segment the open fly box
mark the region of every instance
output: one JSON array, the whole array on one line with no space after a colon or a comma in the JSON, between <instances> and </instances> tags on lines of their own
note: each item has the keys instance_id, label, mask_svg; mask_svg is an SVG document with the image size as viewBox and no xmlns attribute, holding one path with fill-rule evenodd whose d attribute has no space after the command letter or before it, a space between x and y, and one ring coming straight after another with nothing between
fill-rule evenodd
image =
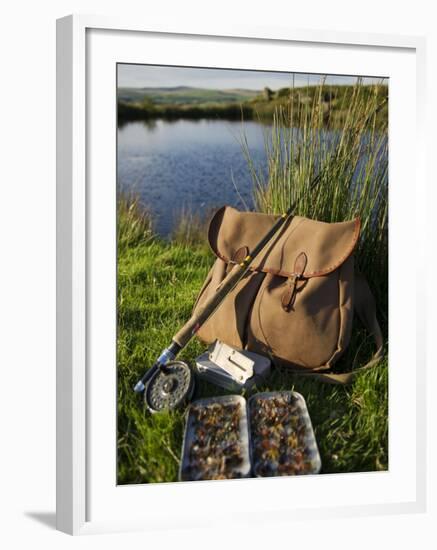
<instances>
[{"instance_id":1,"label":"open fly box","mask_svg":"<svg viewBox=\"0 0 437 550\"><path fill-rule=\"evenodd\" d=\"M179 476L181 481L216 479L228 479L251 476L262 477L289 475L318 474L321 469L321 460L309 415L304 398L297 392L282 391L258 393L250 397L246 407L246 401L242 396L234 395L202 399L193 402L188 410Z\"/></svg>"},{"instance_id":2,"label":"open fly box","mask_svg":"<svg viewBox=\"0 0 437 550\"><path fill-rule=\"evenodd\" d=\"M253 476L258 477L264 477L288 475L317 474L321 471L321 461L311 421L304 398L298 392L284 391L258 393L249 398L248 407L251 459Z\"/></svg>"},{"instance_id":3,"label":"open fly box","mask_svg":"<svg viewBox=\"0 0 437 550\"><path fill-rule=\"evenodd\" d=\"M233 392L239 392L250 389L256 384L263 383L270 373L271 360L262 355L247 351L234 348L220 341L216 341L208 351L196 358L196 372L199 377Z\"/></svg>"},{"instance_id":4,"label":"open fly box","mask_svg":"<svg viewBox=\"0 0 437 550\"><path fill-rule=\"evenodd\" d=\"M249 476L251 472L246 402L243 397L236 395L230 395L197 400L193 402L188 409L179 475L179 480L186 481L241 478Z\"/></svg>"}]
</instances>

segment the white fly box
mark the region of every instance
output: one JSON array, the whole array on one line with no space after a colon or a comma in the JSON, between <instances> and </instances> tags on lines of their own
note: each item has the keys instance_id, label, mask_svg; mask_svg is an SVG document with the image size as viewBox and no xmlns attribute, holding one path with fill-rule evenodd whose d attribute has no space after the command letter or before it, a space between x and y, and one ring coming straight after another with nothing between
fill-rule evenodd
<instances>
[{"instance_id":1,"label":"white fly box","mask_svg":"<svg viewBox=\"0 0 437 550\"><path fill-rule=\"evenodd\" d=\"M209 350L196 359L196 369L199 376L204 379L219 386L232 391L241 391L244 389L248 389L264 381L270 373L271 362L268 358L258 354L244 350L238 350L220 341L216 341Z\"/></svg>"}]
</instances>

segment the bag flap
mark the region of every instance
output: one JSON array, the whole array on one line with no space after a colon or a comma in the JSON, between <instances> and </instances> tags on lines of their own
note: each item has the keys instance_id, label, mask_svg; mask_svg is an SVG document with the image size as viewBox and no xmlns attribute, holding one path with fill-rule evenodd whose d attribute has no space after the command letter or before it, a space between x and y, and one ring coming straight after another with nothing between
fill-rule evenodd
<instances>
[{"instance_id":1,"label":"bag flap","mask_svg":"<svg viewBox=\"0 0 437 550\"><path fill-rule=\"evenodd\" d=\"M295 261L303 251L308 259L302 276L307 278L325 275L335 270L351 255L358 241L360 226L359 217L351 221L336 223L324 223L295 215L272 239L258 255L249 269L267 272L286 277L295 275ZM245 247L251 251L277 220L278 216L249 212L241 212L229 206L224 206L217 211L210 222L208 233L209 243L215 255L228 263L235 263L239 261L237 251Z\"/></svg>"}]
</instances>

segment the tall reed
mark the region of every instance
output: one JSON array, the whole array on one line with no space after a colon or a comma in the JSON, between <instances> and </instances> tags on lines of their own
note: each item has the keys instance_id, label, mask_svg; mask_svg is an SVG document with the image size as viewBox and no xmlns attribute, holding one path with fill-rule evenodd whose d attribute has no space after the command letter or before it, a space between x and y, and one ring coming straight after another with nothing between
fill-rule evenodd
<instances>
[{"instance_id":1,"label":"tall reed","mask_svg":"<svg viewBox=\"0 0 437 550\"><path fill-rule=\"evenodd\" d=\"M387 88L380 85L364 86L359 78L356 84L341 97L341 110L346 113L342 126L338 127L337 121L331 124L336 105L325 99L330 98L329 87L322 81L311 102L306 101L305 88L291 88L287 105L276 110L271 129L266 131L264 137L267 160L267 170L253 161L244 131L242 135L242 148L252 177L255 207L260 211L277 214L284 213L293 202L298 201L296 214L327 222L350 220L357 216L361 217L361 235L356 256L360 268L368 277L377 296L382 316L386 318L387 296L388 250L388 118L380 114L386 112ZM312 191L308 190L309 184L317 174L321 175L320 181Z\"/></svg>"},{"instance_id":2,"label":"tall reed","mask_svg":"<svg viewBox=\"0 0 437 550\"><path fill-rule=\"evenodd\" d=\"M171 236L171 240L176 243L189 246L198 245L206 245L207 237L207 222L208 216L206 215L201 216L198 212L193 210L193 208L183 206L178 213L175 219L174 227Z\"/></svg>"}]
</instances>

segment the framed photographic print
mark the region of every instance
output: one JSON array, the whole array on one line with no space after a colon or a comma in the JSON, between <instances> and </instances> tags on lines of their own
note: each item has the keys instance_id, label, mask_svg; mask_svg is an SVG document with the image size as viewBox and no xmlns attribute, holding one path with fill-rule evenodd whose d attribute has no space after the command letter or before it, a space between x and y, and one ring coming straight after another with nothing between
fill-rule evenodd
<instances>
[{"instance_id":1,"label":"framed photographic print","mask_svg":"<svg viewBox=\"0 0 437 550\"><path fill-rule=\"evenodd\" d=\"M164 528L171 516L173 526L213 525L225 517L240 521L289 517L305 518L423 510L425 505L424 428L424 335L415 264L422 269L423 245L418 237L427 221L417 218L414 204L425 194L419 145L421 137L424 41L414 37L369 36L261 29L171 29L101 18L71 16L58 21L58 208L57 505L58 529L74 534L108 530ZM405 254L414 249L414 266Z\"/></svg>"}]
</instances>

